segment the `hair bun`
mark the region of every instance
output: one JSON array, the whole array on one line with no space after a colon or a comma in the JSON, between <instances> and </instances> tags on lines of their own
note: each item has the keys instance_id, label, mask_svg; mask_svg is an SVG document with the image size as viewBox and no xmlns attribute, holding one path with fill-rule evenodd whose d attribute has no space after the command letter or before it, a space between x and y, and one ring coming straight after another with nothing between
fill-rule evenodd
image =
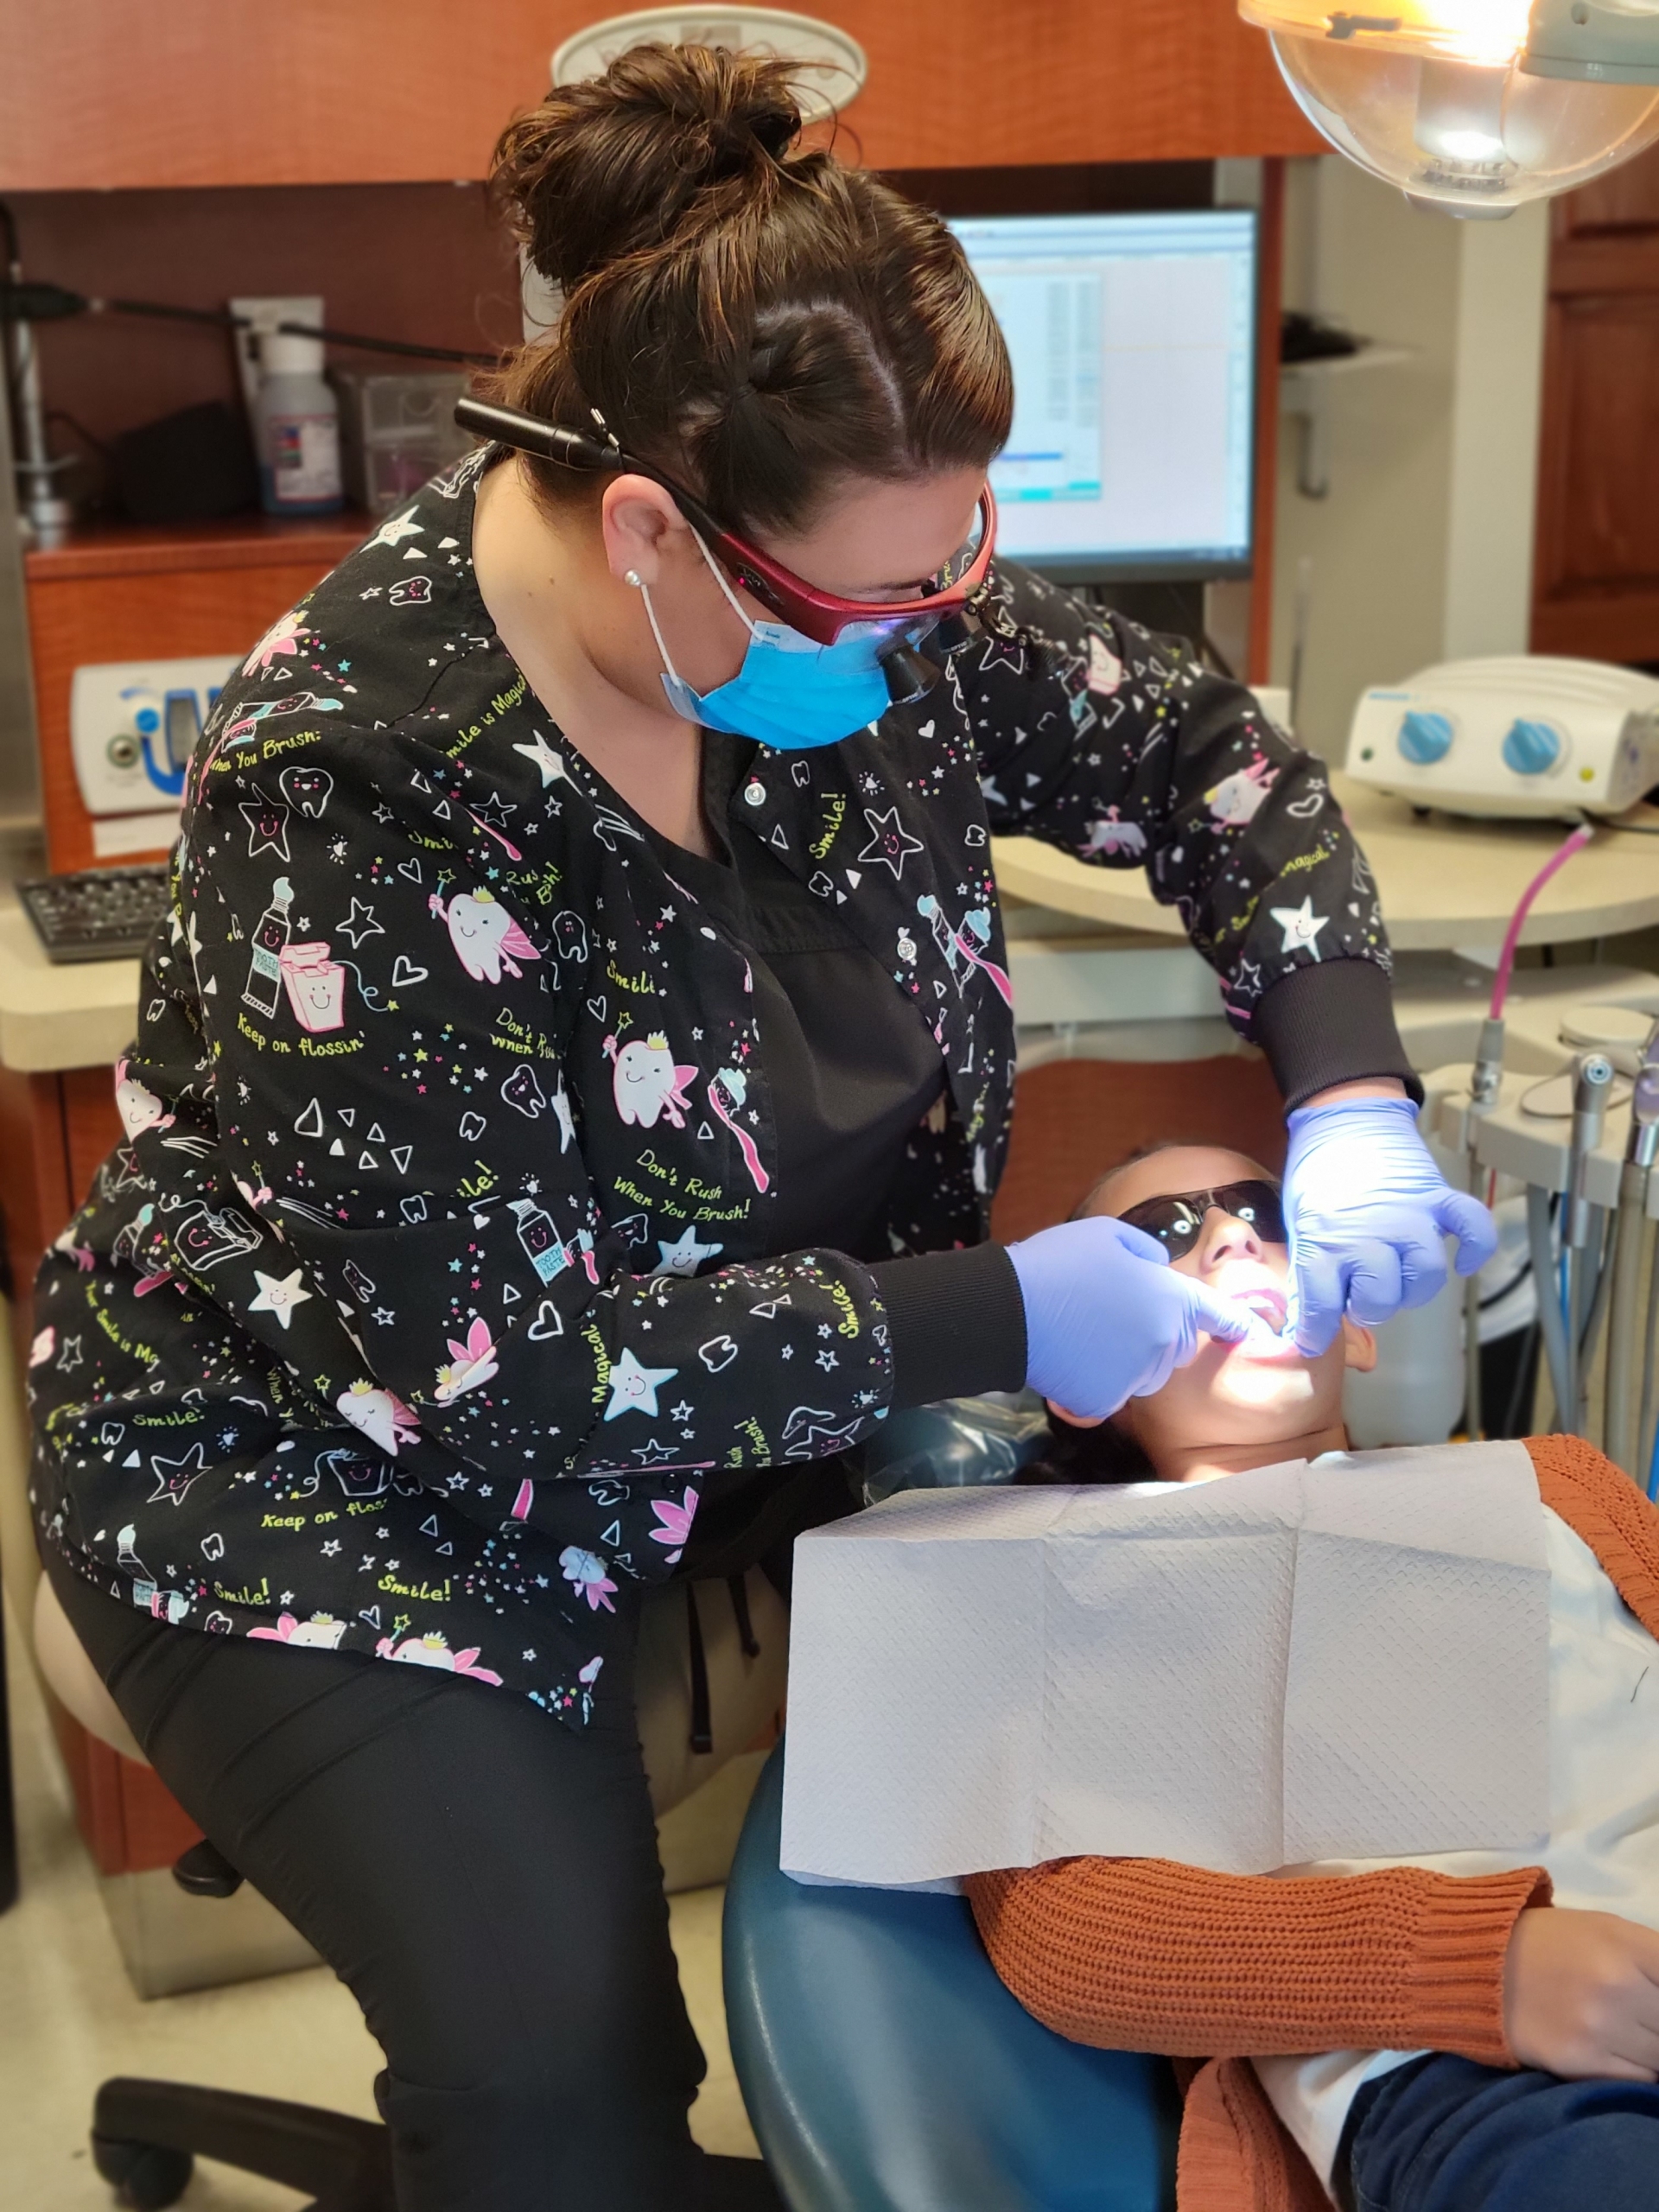
<instances>
[{"instance_id":1,"label":"hair bun","mask_svg":"<svg viewBox=\"0 0 1659 2212\"><path fill-rule=\"evenodd\" d=\"M539 273L567 292L607 264L666 244L703 194L728 187L734 193L762 186L794 143L802 125L789 62L735 55L723 48L640 46L623 53L601 76L555 89L538 108L509 125L497 147L491 181Z\"/></svg>"}]
</instances>

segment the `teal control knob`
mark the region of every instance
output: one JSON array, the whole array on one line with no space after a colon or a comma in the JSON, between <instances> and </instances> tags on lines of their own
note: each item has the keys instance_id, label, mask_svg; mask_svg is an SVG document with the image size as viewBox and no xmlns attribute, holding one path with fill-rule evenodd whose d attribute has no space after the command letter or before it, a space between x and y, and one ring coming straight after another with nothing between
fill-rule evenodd
<instances>
[{"instance_id":1,"label":"teal control knob","mask_svg":"<svg viewBox=\"0 0 1659 2212\"><path fill-rule=\"evenodd\" d=\"M1415 765L1431 765L1443 759L1451 747L1454 734L1452 721L1443 715L1414 709L1404 715L1397 736L1398 751L1407 760Z\"/></svg>"},{"instance_id":2,"label":"teal control knob","mask_svg":"<svg viewBox=\"0 0 1659 2212\"><path fill-rule=\"evenodd\" d=\"M1511 725L1502 744L1502 757L1508 768L1522 776L1545 774L1559 764L1564 748L1560 735L1547 723L1519 718Z\"/></svg>"}]
</instances>

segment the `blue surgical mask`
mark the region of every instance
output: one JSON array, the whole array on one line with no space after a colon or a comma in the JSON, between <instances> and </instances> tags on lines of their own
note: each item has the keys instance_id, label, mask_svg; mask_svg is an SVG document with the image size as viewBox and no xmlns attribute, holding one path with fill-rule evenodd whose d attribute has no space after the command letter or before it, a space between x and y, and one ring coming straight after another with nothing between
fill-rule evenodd
<instances>
[{"instance_id":1,"label":"blue surgical mask","mask_svg":"<svg viewBox=\"0 0 1659 2212\"><path fill-rule=\"evenodd\" d=\"M889 703L888 688L877 656L893 641L895 626L875 621L845 630L833 645L819 645L786 625L751 620L699 537L699 550L750 637L738 674L705 694L696 691L675 670L656 617L648 588L641 587L646 611L664 669L661 680L670 704L683 718L707 728L756 740L772 748L791 752L832 745L878 720Z\"/></svg>"}]
</instances>

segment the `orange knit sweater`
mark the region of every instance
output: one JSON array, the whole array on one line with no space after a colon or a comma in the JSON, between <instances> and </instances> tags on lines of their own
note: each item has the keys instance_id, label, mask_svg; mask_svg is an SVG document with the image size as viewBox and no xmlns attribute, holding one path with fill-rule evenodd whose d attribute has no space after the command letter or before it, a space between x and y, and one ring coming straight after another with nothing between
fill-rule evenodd
<instances>
[{"instance_id":1,"label":"orange knit sweater","mask_svg":"<svg viewBox=\"0 0 1659 2212\"><path fill-rule=\"evenodd\" d=\"M1495 2066L1512 2063L1503 2026L1503 1969L1510 1929L1522 1910L1549 1902L1549 1879L1541 1868L1464 1879L1406 1867L1358 1877L1281 1879L1218 1875L1161 1860L1077 1859L972 1878L967 1885L981 1932L998 1973L1028 2010L1062 2035L1099 2046L1169 2053L1187 2084L1178 2164L1178 2212L1329 2212L1329 2198L1268 2102L1249 2057L1344 2049L1439 2049ZM1577 1438L1529 1440L1541 1497L1591 1548L1642 1625L1659 1637L1659 1513L1611 1461Z\"/></svg>"}]
</instances>

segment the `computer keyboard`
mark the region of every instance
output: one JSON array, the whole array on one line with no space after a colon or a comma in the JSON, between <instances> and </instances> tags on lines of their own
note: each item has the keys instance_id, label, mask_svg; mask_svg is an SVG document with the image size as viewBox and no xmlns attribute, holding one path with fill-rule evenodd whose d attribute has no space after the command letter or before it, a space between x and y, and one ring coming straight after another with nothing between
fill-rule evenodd
<instances>
[{"instance_id":1,"label":"computer keyboard","mask_svg":"<svg viewBox=\"0 0 1659 2212\"><path fill-rule=\"evenodd\" d=\"M97 868L19 881L17 892L51 962L60 963L138 956L143 952L168 904L168 868L165 862L111 868Z\"/></svg>"}]
</instances>

